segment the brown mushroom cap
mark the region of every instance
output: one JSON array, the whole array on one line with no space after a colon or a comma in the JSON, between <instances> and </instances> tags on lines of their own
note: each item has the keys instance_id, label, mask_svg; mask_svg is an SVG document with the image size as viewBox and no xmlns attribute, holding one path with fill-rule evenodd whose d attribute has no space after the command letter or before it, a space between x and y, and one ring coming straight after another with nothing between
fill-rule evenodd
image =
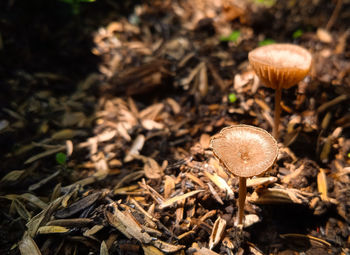
<instances>
[{"instance_id":1,"label":"brown mushroom cap","mask_svg":"<svg viewBox=\"0 0 350 255\"><path fill-rule=\"evenodd\" d=\"M274 163L278 154L278 148L276 140L265 130L257 127L245 125L234 125L222 129L220 133L211 139L211 146L216 157L224 164L227 169L235 175L241 177L250 177L259 175L268 170Z\"/></svg>"},{"instance_id":2,"label":"brown mushroom cap","mask_svg":"<svg viewBox=\"0 0 350 255\"><path fill-rule=\"evenodd\" d=\"M252 67L264 85L275 89L280 88L289 88L303 79L308 73L311 67L312 57L310 53L305 49L299 46L291 44L270 44L272 45L263 46L255 49L249 53L248 58Z\"/></svg>"}]
</instances>

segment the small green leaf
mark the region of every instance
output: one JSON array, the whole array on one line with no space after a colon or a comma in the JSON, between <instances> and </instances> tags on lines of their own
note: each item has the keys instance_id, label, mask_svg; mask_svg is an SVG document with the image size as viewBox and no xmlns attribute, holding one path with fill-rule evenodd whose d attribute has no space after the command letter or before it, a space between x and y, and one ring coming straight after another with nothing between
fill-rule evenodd
<instances>
[{"instance_id":1,"label":"small green leaf","mask_svg":"<svg viewBox=\"0 0 350 255\"><path fill-rule=\"evenodd\" d=\"M263 46L272 44L276 43L276 41L272 39L267 38L267 39L264 40L259 42L259 46Z\"/></svg>"},{"instance_id":2,"label":"small green leaf","mask_svg":"<svg viewBox=\"0 0 350 255\"><path fill-rule=\"evenodd\" d=\"M240 36L240 31L238 30L233 31L229 36L224 36L220 37L220 41L223 42L236 42L237 40Z\"/></svg>"},{"instance_id":3,"label":"small green leaf","mask_svg":"<svg viewBox=\"0 0 350 255\"><path fill-rule=\"evenodd\" d=\"M230 103L234 103L237 99L237 98L236 94L232 93L231 92L228 96L228 98L230 102Z\"/></svg>"},{"instance_id":4,"label":"small green leaf","mask_svg":"<svg viewBox=\"0 0 350 255\"><path fill-rule=\"evenodd\" d=\"M66 163L67 159L67 157L65 153L60 152L56 154L56 160L58 164L63 165Z\"/></svg>"},{"instance_id":5,"label":"small green leaf","mask_svg":"<svg viewBox=\"0 0 350 255\"><path fill-rule=\"evenodd\" d=\"M348 158L350 158L350 151L347 155Z\"/></svg>"},{"instance_id":6,"label":"small green leaf","mask_svg":"<svg viewBox=\"0 0 350 255\"><path fill-rule=\"evenodd\" d=\"M295 39L296 39L302 36L303 32L303 30L301 29L299 29L295 31L292 36L294 40Z\"/></svg>"}]
</instances>

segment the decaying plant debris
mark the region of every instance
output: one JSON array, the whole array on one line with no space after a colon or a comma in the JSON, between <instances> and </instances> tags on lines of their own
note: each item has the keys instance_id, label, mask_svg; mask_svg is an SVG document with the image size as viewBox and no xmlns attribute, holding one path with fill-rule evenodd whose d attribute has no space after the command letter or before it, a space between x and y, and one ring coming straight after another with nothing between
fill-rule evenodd
<instances>
[{"instance_id":1,"label":"decaying plant debris","mask_svg":"<svg viewBox=\"0 0 350 255\"><path fill-rule=\"evenodd\" d=\"M17 144L1 155L3 164L0 185L1 217L1 254L214 254L348 254L350 250L350 103L350 55L348 26L340 25L335 29L334 23L346 20L348 1L338 1L337 10L329 20L335 5L321 1L291 1L291 13L281 18L288 8L278 1L271 6L245 1L158 1L137 5L130 17L137 17L137 21L125 17L109 19L108 23L94 32L92 53L101 59L97 73L91 73L80 82L76 90L68 95L55 94L46 86L37 86L24 101L15 100L1 110L0 134ZM238 180L218 162L209 146L210 138L224 127L234 124L245 124L257 126L271 132L273 124L273 90L262 86L248 63L248 52L257 47L259 42L270 37L302 45L312 53L314 61L310 75L295 87L283 93L279 153L276 165L263 176L247 179L248 190L243 230L234 224L237 218ZM52 84L68 82L69 78L50 73L18 73L6 82L14 85L13 92L28 92L21 82ZM299 24L316 28L293 40L289 35ZM220 37L229 35L234 30L240 30L239 39L232 41L220 41ZM65 154L67 160L54 160L60 152ZM276 15L273 24L263 18ZM306 13L305 4L317 19ZM230 101L229 96L233 92L236 98Z\"/></svg>"}]
</instances>

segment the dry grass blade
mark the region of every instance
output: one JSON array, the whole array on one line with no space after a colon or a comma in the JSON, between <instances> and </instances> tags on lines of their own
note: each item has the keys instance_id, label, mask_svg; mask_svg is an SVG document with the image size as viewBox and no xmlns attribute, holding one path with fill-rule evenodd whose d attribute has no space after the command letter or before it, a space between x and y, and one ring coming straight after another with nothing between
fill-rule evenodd
<instances>
[{"instance_id":1,"label":"dry grass blade","mask_svg":"<svg viewBox=\"0 0 350 255\"><path fill-rule=\"evenodd\" d=\"M26 233L25 233L22 239L19 243L19 248L21 255L41 255L41 253L37 245L33 239Z\"/></svg>"},{"instance_id":2,"label":"dry grass blade","mask_svg":"<svg viewBox=\"0 0 350 255\"><path fill-rule=\"evenodd\" d=\"M160 203L159 207L162 209L172 206L175 203L182 200L197 194L204 191L205 190L194 190L196 191L192 191L185 194L176 196L172 198L166 200Z\"/></svg>"}]
</instances>

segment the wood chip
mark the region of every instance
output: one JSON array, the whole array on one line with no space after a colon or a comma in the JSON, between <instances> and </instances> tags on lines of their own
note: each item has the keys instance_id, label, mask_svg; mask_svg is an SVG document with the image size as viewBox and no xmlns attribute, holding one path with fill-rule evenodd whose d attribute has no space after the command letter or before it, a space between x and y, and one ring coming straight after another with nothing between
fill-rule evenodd
<instances>
[{"instance_id":1,"label":"wood chip","mask_svg":"<svg viewBox=\"0 0 350 255\"><path fill-rule=\"evenodd\" d=\"M230 187L224 179L219 176L216 173L212 174L208 173L210 172L204 172L205 175L217 186L222 190L226 192L231 200L234 196L234 193Z\"/></svg>"},{"instance_id":2,"label":"wood chip","mask_svg":"<svg viewBox=\"0 0 350 255\"><path fill-rule=\"evenodd\" d=\"M329 201L328 192L328 187L326 174L324 169L320 168L320 170L317 176L317 182L318 192L320 192L321 196L320 196L323 201Z\"/></svg>"},{"instance_id":3,"label":"wood chip","mask_svg":"<svg viewBox=\"0 0 350 255\"><path fill-rule=\"evenodd\" d=\"M226 226L226 220L222 219L223 218L218 217L213 226L211 234L209 240L209 249L211 250L219 243L223 236Z\"/></svg>"},{"instance_id":4,"label":"wood chip","mask_svg":"<svg viewBox=\"0 0 350 255\"><path fill-rule=\"evenodd\" d=\"M115 203L110 204L113 208L114 212L112 213L106 210L105 214L107 219L109 223L120 231L128 238L134 238L141 242L146 244L151 242L152 238L148 233L144 231L140 224L131 214L131 213L126 210L124 211L120 211Z\"/></svg>"}]
</instances>

